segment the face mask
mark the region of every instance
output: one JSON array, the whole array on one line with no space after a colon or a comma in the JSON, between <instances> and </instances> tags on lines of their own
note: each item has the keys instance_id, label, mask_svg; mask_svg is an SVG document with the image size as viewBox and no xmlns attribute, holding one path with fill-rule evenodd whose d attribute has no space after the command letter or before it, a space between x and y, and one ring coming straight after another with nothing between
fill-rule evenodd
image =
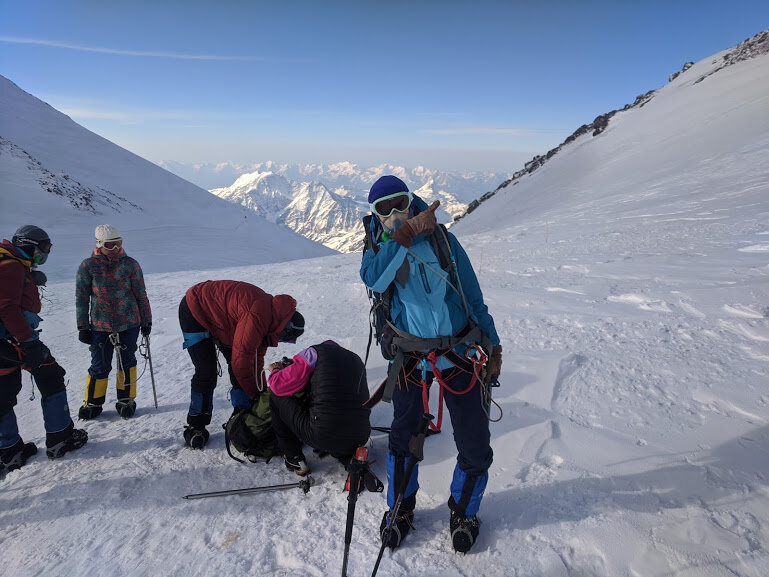
<instances>
[{"instance_id":1,"label":"face mask","mask_svg":"<svg viewBox=\"0 0 769 577\"><path fill-rule=\"evenodd\" d=\"M405 222L409 217L409 211L405 212L394 212L388 217L382 220L381 221L384 228L391 234Z\"/></svg>"},{"instance_id":2,"label":"face mask","mask_svg":"<svg viewBox=\"0 0 769 577\"><path fill-rule=\"evenodd\" d=\"M39 266L46 262L48 255L48 253L43 252L37 249L36 248L33 254L33 259L32 259L34 266Z\"/></svg>"}]
</instances>

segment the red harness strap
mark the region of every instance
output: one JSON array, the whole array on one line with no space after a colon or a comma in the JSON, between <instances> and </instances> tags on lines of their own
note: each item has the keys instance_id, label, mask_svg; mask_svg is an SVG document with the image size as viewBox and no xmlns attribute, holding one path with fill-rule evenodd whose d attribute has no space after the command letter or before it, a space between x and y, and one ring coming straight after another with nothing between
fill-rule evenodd
<instances>
[{"instance_id":1,"label":"red harness strap","mask_svg":"<svg viewBox=\"0 0 769 577\"><path fill-rule=\"evenodd\" d=\"M444 389L455 395L464 395L471 391L480 377L480 371L486 362L488 357L480 345L474 344L467 347L465 351L464 358L472 364L472 373L473 375L467 388L461 391L452 389L445 381L440 370L436 366L438 357L433 350L424 358L430 362L432 373L439 386L438 400L439 406L435 425L430 422L430 429L437 432L441 430L444 402ZM422 381L421 379L423 405L425 413L430 413L429 406L429 390L426 380L426 368L423 364ZM454 369L464 372L470 372L456 365ZM452 372L449 379L454 376L455 372ZM471 355L474 351L478 355Z\"/></svg>"},{"instance_id":2,"label":"red harness strap","mask_svg":"<svg viewBox=\"0 0 769 577\"><path fill-rule=\"evenodd\" d=\"M32 372L28 367L24 366L24 356L21 347L16 343L6 340L15 348L19 361L19 365L7 368L0 368L0 376L11 374L17 370L22 369L31 373ZM55 358L51 355L49 349L48 354L49 361L40 365L41 367L50 366L56 364Z\"/></svg>"}]
</instances>

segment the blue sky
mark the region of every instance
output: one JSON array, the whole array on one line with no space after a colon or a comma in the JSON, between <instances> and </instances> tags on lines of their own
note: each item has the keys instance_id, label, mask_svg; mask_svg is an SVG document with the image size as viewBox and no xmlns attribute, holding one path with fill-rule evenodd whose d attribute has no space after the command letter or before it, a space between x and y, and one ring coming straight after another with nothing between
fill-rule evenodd
<instances>
[{"instance_id":1,"label":"blue sky","mask_svg":"<svg viewBox=\"0 0 769 577\"><path fill-rule=\"evenodd\" d=\"M386 162L443 169L515 171L524 161L559 144L580 125L634 100L637 95L665 84L669 74L769 28L769 1L754 1L510 1L251 1L72 1L0 0L0 73L91 130L151 160L204 163L282 161L306 163L349 160L366 165Z\"/></svg>"}]
</instances>

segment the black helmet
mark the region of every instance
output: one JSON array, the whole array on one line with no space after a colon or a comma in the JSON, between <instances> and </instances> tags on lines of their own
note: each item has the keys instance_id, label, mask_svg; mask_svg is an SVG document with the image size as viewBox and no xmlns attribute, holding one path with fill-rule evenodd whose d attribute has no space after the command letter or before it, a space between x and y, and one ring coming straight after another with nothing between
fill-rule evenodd
<instances>
[{"instance_id":1,"label":"black helmet","mask_svg":"<svg viewBox=\"0 0 769 577\"><path fill-rule=\"evenodd\" d=\"M12 239L12 243L14 246L24 248L24 247L44 245L51 242L47 233L42 229L34 225L26 225L19 228L15 233Z\"/></svg>"},{"instance_id":2,"label":"black helmet","mask_svg":"<svg viewBox=\"0 0 769 577\"><path fill-rule=\"evenodd\" d=\"M33 267L42 264L46 261L51 248L52 244L48 235L44 230L34 225L26 225L19 228L15 233L12 239L12 244L23 252L31 261Z\"/></svg>"}]
</instances>

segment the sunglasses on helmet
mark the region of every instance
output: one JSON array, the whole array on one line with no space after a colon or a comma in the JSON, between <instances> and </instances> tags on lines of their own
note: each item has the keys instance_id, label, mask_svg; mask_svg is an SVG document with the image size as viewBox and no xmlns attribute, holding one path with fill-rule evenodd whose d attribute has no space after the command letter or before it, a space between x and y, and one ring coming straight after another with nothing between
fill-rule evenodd
<instances>
[{"instance_id":1,"label":"sunglasses on helmet","mask_svg":"<svg viewBox=\"0 0 769 577\"><path fill-rule=\"evenodd\" d=\"M374 213L381 218L386 218L390 216L395 212L406 212L410 207L412 200L412 192L404 191L388 195L378 199L371 205Z\"/></svg>"}]
</instances>

